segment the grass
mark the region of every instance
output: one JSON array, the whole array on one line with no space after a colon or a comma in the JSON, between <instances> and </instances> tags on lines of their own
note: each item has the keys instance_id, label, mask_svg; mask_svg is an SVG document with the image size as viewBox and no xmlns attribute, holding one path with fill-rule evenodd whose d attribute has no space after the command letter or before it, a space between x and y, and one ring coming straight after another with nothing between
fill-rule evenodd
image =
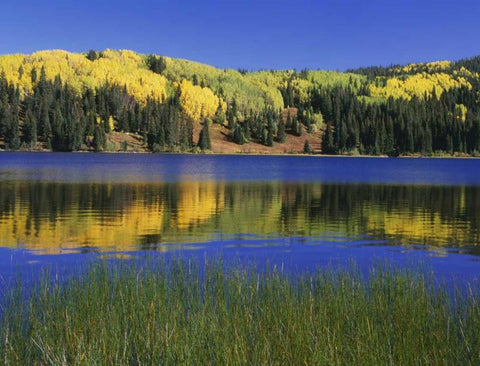
<instances>
[{"instance_id":1,"label":"grass","mask_svg":"<svg viewBox=\"0 0 480 366\"><path fill-rule=\"evenodd\" d=\"M153 264L139 264L131 261L95 263L63 282L46 273L27 294L20 282L10 288L3 301L3 317L0 327L0 355L4 364L15 365L113 365L168 364L263 365L459 365L478 364L480 347L480 313L477 298L472 294L448 293L446 288L434 285L432 280L414 272L396 270L386 266L377 266L365 280L356 270L322 270L316 273L291 277L275 269L259 273L255 268L232 267L225 270L226 265L219 259L203 266L197 262L178 259L167 263Z\"/></svg>"}]
</instances>

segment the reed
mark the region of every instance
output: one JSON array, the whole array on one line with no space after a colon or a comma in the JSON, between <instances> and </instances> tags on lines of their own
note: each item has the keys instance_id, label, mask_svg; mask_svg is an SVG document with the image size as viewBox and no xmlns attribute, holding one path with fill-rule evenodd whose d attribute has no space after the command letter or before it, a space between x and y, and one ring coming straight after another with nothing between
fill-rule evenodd
<instances>
[{"instance_id":1,"label":"reed","mask_svg":"<svg viewBox=\"0 0 480 366\"><path fill-rule=\"evenodd\" d=\"M119 262L95 262L62 282L45 272L33 288L25 290L21 282L11 285L2 302L2 319L0 327L0 354L4 363L14 365L104 365L146 364L287 365L455 365L478 364L480 347L480 314L477 297L471 293L457 292L452 295L445 286L435 285L432 279L413 271L405 271L382 265L373 268L368 276L363 276L353 267L347 270L320 270L315 273L292 276L274 268L264 271L238 265L230 267L221 260L201 264L183 258L159 263Z\"/></svg>"}]
</instances>

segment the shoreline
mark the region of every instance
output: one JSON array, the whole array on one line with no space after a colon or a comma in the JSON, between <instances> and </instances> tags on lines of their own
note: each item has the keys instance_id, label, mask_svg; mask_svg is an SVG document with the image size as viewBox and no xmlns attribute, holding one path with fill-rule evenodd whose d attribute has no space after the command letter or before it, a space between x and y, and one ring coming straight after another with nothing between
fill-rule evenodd
<instances>
[{"instance_id":1,"label":"shoreline","mask_svg":"<svg viewBox=\"0 0 480 366\"><path fill-rule=\"evenodd\" d=\"M0 154L5 153L50 153L73 154L127 154L135 155L139 154L164 155L201 155L224 156L276 156L274 157L286 156L291 157L296 156L301 157L354 158L399 159L480 159L480 156L466 155L432 155L430 156L417 154L393 156L381 155L357 155L341 154L337 155L327 154L316 154L294 153L275 153L245 152L232 153L230 152L213 152L211 151L201 152L183 151L185 152L173 151L156 152L146 151L103 151L99 152L83 150L71 151L34 150L8 150L0 149Z\"/></svg>"}]
</instances>

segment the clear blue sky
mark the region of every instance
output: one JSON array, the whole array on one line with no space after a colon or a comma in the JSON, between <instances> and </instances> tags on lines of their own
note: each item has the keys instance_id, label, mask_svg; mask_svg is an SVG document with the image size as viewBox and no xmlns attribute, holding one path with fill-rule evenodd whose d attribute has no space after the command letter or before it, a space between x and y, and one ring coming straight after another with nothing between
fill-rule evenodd
<instances>
[{"instance_id":1,"label":"clear blue sky","mask_svg":"<svg viewBox=\"0 0 480 366\"><path fill-rule=\"evenodd\" d=\"M153 53L203 62L222 68L271 69L301 68L340 70L362 66L399 64L447 59L452 60L480 54L480 0L430 0L361 0L274 0L211 1L177 0L173 1L77 0L2 0L0 6L0 54L29 53L43 49L64 49L75 52L85 52L91 49L130 49L143 53Z\"/></svg>"}]
</instances>

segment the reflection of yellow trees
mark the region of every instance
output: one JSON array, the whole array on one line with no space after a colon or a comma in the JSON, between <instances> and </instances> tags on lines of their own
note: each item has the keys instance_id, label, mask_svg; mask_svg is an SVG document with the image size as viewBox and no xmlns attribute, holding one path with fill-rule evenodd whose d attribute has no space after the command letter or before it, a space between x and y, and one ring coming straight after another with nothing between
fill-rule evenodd
<instances>
[{"instance_id":1,"label":"reflection of yellow trees","mask_svg":"<svg viewBox=\"0 0 480 366\"><path fill-rule=\"evenodd\" d=\"M89 248L100 251L125 251L137 249L142 244L163 250L170 246L156 244L169 243L208 242L214 233L230 235L237 234L311 236L335 233L354 236L369 233L394 237L404 243L422 243L439 246L476 244L479 239L474 218L471 214L471 192L463 189L438 189L430 199L418 203L424 189L364 188L333 186L318 184L246 183L184 182L172 184L94 185L48 185L36 187L29 184L5 185L0 200L0 247L36 249L44 253L60 253L65 249ZM387 208L380 200L371 197L390 197L393 206ZM402 197L403 201L396 201L394 197Z\"/></svg>"},{"instance_id":2,"label":"reflection of yellow trees","mask_svg":"<svg viewBox=\"0 0 480 366\"><path fill-rule=\"evenodd\" d=\"M138 243L140 236L158 235L161 230L164 213L164 204L158 201L146 203L139 200L133 202L118 212L107 213L103 214L93 210L83 210L76 204L68 207L68 211L53 220L46 216L40 217L37 223L31 217L31 207L25 203L16 204L13 212L0 220L0 245L8 247L18 247L35 250L40 250L44 253L60 253L64 250L82 247L96 247L99 251L112 250L128 250Z\"/></svg>"},{"instance_id":3,"label":"reflection of yellow trees","mask_svg":"<svg viewBox=\"0 0 480 366\"><path fill-rule=\"evenodd\" d=\"M178 208L176 220L176 226L180 229L184 229L190 227L195 227L203 223L220 212L224 207L224 188L223 184L218 184L214 182L185 182L179 184L180 197L178 203Z\"/></svg>"},{"instance_id":4,"label":"reflection of yellow trees","mask_svg":"<svg viewBox=\"0 0 480 366\"><path fill-rule=\"evenodd\" d=\"M369 229L375 232L383 232L387 235L401 238L402 242L444 246L455 244L469 243L471 232L467 229L468 223L451 222L443 219L439 212L425 212L425 210L418 209L412 212L379 212L370 214L368 220L368 225Z\"/></svg>"},{"instance_id":5,"label":"reflection of yellow trees","mask_svg":"<svg viewBox=\"0 0 480 366\"><path fill-rule=\"evenodd\" d=\"M321 198L323 194L322 185L318 184L312 185L306 185L300 190L294 185L287 185L282 185L281 196L281 201L283 209L282 231L296 233L301 233L307 235L313 235L318 234L327 230L326 226L329 225L328 220L322 220L317 222L311 218L310 213L313 211L311 206L313 202L320 202Z\"/></svg>"},{"instance_id":6,"label":"reflection of yellow trees","mask_svg":"<svg viewBox=\"0 0 480 366\"><path fill-rule=\"evenodd\" d=\"M230 184L227 193L224 183L210 182L183 182L170 187L160 185L153 188L155 199L145 198L145 187L140 185L127 191L129 199L119 208L104 206L99 201L99 208L81 207L79 191L70 193L71 201L54 206L56 214L47 210L33 219L35 208L31 207L28 198L15 203L10 212L4 214L0 219L0 246L38 250L42 253L60 253L66 249L72 249L84 246L100 251L123 250L131 250L141 243L151 244L183 242L187 236L192 240L207 240L216 229L226 234L245 233L261 234L283 232L285 228L296 231L291 225L282 222L281 215L283 200L281 185L254 185ZM117 191L112 189L107 191L103 198L114 196ZM305 226L301 221L306 219L303 214L294 225ZM14 195L19 198L21 193L29 192L22 189ZM173 188L170 197L167 190ZM94 196L101 200L103 196Z\"/></svg>"},{"instance_id":7,"label":"reflection of yellow trees","mask_svg":"<svg viewBox=\"0 0 480 366\"><path fill-rule=\"evenodd\" d=\"M17 202L9 213L0 217L0 246L40 250L44 253L60 253L65 250L83 247L92 247L99 251L114 250L133 250L134 246L142 243L143 239L151 237L156 244L164 240L171 242L178 240L178 236L192 229L200 234L203 234L201 226L214 216L219 214L224 207L224 185L213 182L178 183L178 198L176 215L169 216L173 212L167 212L166 201L159 199L136 199L124 204L121 208L102 211L98 209L82 208L78 198L66 207L61 207L62 214L51 219L47 213L33 219L32 214L34 210L26 200ZM145 187L140 185L129 192L140 197ZM170 227L164 225L165 218L171 220ZM160 185L155 188L162 192L165 186Z\"/></svg>"}]
</instances>

